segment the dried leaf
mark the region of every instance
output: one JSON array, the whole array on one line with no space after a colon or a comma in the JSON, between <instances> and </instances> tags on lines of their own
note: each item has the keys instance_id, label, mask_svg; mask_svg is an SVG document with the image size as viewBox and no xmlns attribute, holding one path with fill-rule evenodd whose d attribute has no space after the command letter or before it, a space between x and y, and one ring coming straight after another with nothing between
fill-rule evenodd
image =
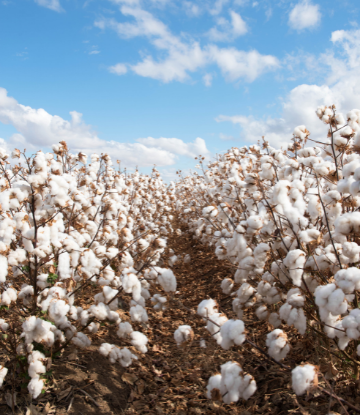
<instances>
[{"instance_id":1,"label":"dried leaf","mask_svg":"<svg viewBox=\"0 0 360 415\"><path fill-rule=\"evenodd\" d=\"M40 413L37 408L33 405L31 403L29 407L27 407L26 415L41 415L41 411Z\"/></svg>"},{"instance_id":2,"label":"dried leaf","mask_svg":"<svg viewBox=\"0 0 360 415\"><path fill-rule=\"evenodd\" d=\"M11 408L14 406L15 407L17 403L16 402L16 392L12 393L8 393L10 392L6 393L5 397L7 405Z\"/></svg>"},{"instance_id":3,"label":"dried leaf","mask_svg":"<svg viewBox=\"0 0 360 415\"><path fill-rule=\"evenodd\" d=\"M69 395L72 389L72 386L71 386L65 390L61 392L60 393L57 400L59 401L63 399Z\"/></svg>"},{"instance_id":4,"label":"dried leaf","mask_svg":"<svg viewBox=\"0 0 360 415\"><path fill-rule=\"evenodd\" d=\"M138 380L138 377L136 375L129 373L124 373L121 378L124 382L129 384L132 385Z\"/></svg>"}]
</instances>

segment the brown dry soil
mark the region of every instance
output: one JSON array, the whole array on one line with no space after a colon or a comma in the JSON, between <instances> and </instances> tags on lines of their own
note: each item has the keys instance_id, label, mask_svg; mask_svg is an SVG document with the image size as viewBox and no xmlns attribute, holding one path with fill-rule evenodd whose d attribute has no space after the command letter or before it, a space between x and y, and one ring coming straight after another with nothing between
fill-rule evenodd
<instances>
[{"instance_id":1,"label":"brown dry soil","mask_svg":"<svg viewBox=\"0 0 360 415\"><path fill-rule=\"evenodd\" d=\"M52 387L39 399L30 403L26 388L17 394L17 406L14 413L31 415L44 414L114 415L121 414L129 415L198 414L295 414L324 415L331 411L346 414L338 401L318 392L309 394L304 397L296 397L291 388L289 373L247 344L227 351L221 349L204 328L205 323L195 312L200 301L209 297L216 299L222 311L230 318L234 317L231 306L232 298L223 294L220 289L221 280L234 274L232 266L217 260L211 248L206 247L195 241L182 224L176 222L174 228L182 228L182 235L169 237L169 246L178 254L191 254L191 264L177 263L172 267L178 282L178 293L168 300L168 309L163 312L157 312L148 307L149 327L138 326L149 338L149 351L126 370L117 364L113 365L96 351L102 341L123 345L115 334L100 338L102 333L87 352L68 351L61 360L53 362ZM244 371L253 375L257 383L258 390L250 400L228 405L206 399L205 395L208 378L220 369L220 365L230 360L239 362ZM308 360L318 363L322 371L330 373L330 383L339 396L360 408L360 396L356 384L337 375L333 366L327 369L328 362L321 355L311 340L307 343L298 341L296 331L291 332L292 350L283 363L292 367ZM265 334L273 328L246 311L245 325L248 339L265 348ZM196 334L191 343L178 348L173 338L174 331L182 324L189 324ZM5 389L0 397L0 414L12 414L6 402L6 393L10 392ZM205 339L207 348L200 348L200 339ZM128 305L124 303L122 308L128 311ZM333 363L338 366L339 362L333 357ZM345 405L349 414L355 413Z\"/></svg>"}]
</instances>

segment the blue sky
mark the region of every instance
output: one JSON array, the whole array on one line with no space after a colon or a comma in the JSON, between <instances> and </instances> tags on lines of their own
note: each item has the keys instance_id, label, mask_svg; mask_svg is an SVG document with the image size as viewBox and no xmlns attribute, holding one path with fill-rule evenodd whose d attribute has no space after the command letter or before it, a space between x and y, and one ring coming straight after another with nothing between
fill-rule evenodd
<instances>
[{"instance_id":1,"label":"blue sky","mask_svg":"<svg viewBox=\"0 0 360 415\"><path fill-rule=\"evenodd\" d=\"M360 106L360 32L359 27L360 3L355 1L218 0L188 1L148 0L0 0L0 135L4 145L32 151L49 148L54 142L66 139L74 151L82 150L88 153L107 151L129 168L137 166L146 173L152 164L156 164L167 179L172 179L177 169L186 170L194 165L193 157L199 153L210 157L231 147L254 143L264 135L275 146L284 145L291 137L294 126L305 124L315 138L326 131L313 114L317 106L335 104L344 112Z\"/></svg>"}]
</instances>

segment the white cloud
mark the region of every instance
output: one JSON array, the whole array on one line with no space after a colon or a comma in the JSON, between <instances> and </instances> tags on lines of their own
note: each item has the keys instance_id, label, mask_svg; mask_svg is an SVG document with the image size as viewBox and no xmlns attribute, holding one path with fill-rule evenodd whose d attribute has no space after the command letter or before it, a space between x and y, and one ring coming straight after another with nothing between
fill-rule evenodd
<instances>
[{"instance_id":1,"label":"white cloud","mask_svg":"<svg viewBox=\"0 0 360 415\"><path fill-rule=\"evenodd\" d=\"M311 133L310 138L316 140L325 141L327 128L320 122L315 113L316 108L321 105L329 106L335 104L337 109L345 113L354 108L359 108L360 84L360 30L338 31L332 33L331 39L334 44L335 49L320 55L317 60L328 67L320 85L303 84L294 88L283 100L281 118L267 117L259 119L252 116L237 115L233 116L221 115L216 118L217 122L230 122L241 127L241 136L246 142L255 143L263 136L273 145L278 147L289 142L294 128L299 125L305 125ZM336 56L339 48L341 57Z\"/></svg>"},{"instance_id":2,"label":"white cloud","mask_svg":"<svg viewBox=\"0 0 360 415\"><path fill-rule=\"evenodd\" d=\"M233 81L243 78L249 82L253 81L262 74L267 71L278 68L280 64L276 57L269 55L262 55L255 50L248 52L238 50L234 48L219 48L216 46L210 46L209 49L211 60L217 63L223 74L228 80Z\"/></svg>"},{"instance_id":3,"label":"white cloud","mask_svg":"<svg viewBox=\"0 0 360 415\"><path fill-rule=\"evenodd\" d=\"M144 138L137 139L137 142L152 147L162 149L181 156L185 156L194 158L201 154L203 156L208 157L210 154L203 139L198 137L191 143L186 143L179 139L175 138L155 138L150 137Z\"/></svg>"},{"instance_id":4,"label":"white cloud","mask_svg":"<svg viewBox=\"0 0 360 415\"><path fill-rule=\"evenodd\" d=\"M93 152L103 153L108 152L114 160L118 159L122 161L124 166L135 167L133 166L148 167L154 164L161 166L170 166L176 163L179 156L192 157L198 153L209 155L205 141L199 137L193 143L186 143L179 139L173 138L148 138L140 139L133 143L122 143L103 140L99 138L93 128L82 120L82 114L75 111L70 112L71 117L70 121L49 113L43 109L34 109L28 106L24 106L8 95L6 89L0 88L0 122L11 125L19 132L13 135L7 143L10 148L17 147L21 150L25 148L29 151L35 151L41 148L49 148L52 144L65 140L73 152L83 151L89 154Z\"/></svg>"},{"instance_id":5,"label":"white cloud","mask_svg":"<svg viewBox=\"0 0 360 415\"><path fill-rule=\"evenodd\" d=\"M248 29L246 23L239 14L233 11L230 11L230 15L231 21L229 21L223 18L218 18L217 22L217 26L210 29L208 33L209 38L214 41L229 41L234 39L247 33Z\"/></svg>"},{"instance_id":6,"label":"white cloud","mask_svg":"<svg viewBox=\"0 0 360 415\"><path fill-rule=\"evenodd\" d=\"M211 74L208 73L203 76L203 79L205 86L210 87L212 85L212 81L213 77Z\"/></svg>"},{"instance_id":7,"label":"white cloud","mask_svg":"<svg viewBox=\"0 0 360 415\"><path fill-rule=\"evenodd\" d=\"M128 68L140 76L153 78L165 82L178 81L183 82L190 78L190 73L216 63L228 80L233 81L241 79L251 82L263 73L279 67L279 61L275 57L268 55L262 55L256 51L245 52L234 48L220 49L213 45L207 45L203 47L197 42L188 37L178 37L172 34L166 25L148 12L138 7L130 7L126 5L120 7L121 13L126 16L132 16L135 21L131 22L120 23L113 19L100 19L95 22L95 26L101 29L109 28L115 31L123 38L130 38L145 35L160 53L161 58L157 60L151 55L146 53L142 61L132 65L126 64ZM232 33L235 37L246 30L245 24L237 13L231 11L232 27ZM110 72L117 74L124 74L124 62L109 68Z\"/></svg>"},{"instance_id":8,"label":"white cloud","mask_svg":"<svg viewBox=\"0 0 360 415\"><path fill-rule=\"evenodd\" d=\"M199 6L195 3L188 1L184 1L183 5L185 9L186 14L190 17L197 17L201 14L201 10Z\"/></svg>"},{"instance_id":9,"label":"white cloud","mask_svg":"<svg viewBox=\"0 0 360 415\"><path fill-rule=\"evenodd\" d=\"M92 50L94 51L90 51L89 54L89 55L93 55L98 54L101 52L97 50Z\"/></svg>"},{"instance_id":10,"label":"white cloud","mask_svg":"<svg viewBox=\"0 0 360 415\"><path fill-rule=\"evenodd\" d=\"M210 10L210 14L215 15L217 15L221 13L223 8L228 2L228 0L216 0Z\"/></svg>"},{"instance_id":11,"label":"white cloud","mask_svg":"<svg viewBox=\"0 0 360 415\"><path fill-rule=\"evenodd\" d=\"M127 73L127 68L125 64L119 63L115 65L108 68L110 70L108 71L117 75L122 75L126 73Z\"/></svg>"},{"instance_id":12,"label":"white cloud","mask_svg":"<svg viewBox=\"0 0 360 415\"><path fill-rule=\"evenodd\" d=\"M303 0L294 7L289 14L289 18L288 23L291 28L298 31L316 26L320 22L321 18L321 14L319 9L319 5L313 4L307 0Z\"/></svg>"},{"instance_id":13,"label":"white cloud","mask_svg":"<svg viewBox=\"0 0 360 415\"><path fill-rule=\"evenodd\" d=\"M35 4L36 3L41 6L57 12L62 12L64 11L60 4L59 0L35 0Z\"/></svg>"}]
</instances>

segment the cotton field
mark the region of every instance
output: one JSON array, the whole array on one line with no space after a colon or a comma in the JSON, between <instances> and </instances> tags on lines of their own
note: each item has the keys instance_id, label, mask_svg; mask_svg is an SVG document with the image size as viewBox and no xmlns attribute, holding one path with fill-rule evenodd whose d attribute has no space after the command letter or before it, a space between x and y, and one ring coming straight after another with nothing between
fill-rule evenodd
<instances>
[{"instance_id":1,"label":"cotton field","mask_svg":"<svg viewBox=\"0 0 360 415\"><path fill-rule=\"evenodd\" d=\"M68 350L90 350L91 354L105 357L116 370L131 370L136 377L142 365L149 365L148 353L159 351L162 343L171 344L171 354L186 353L196 356L209 350L232 360L221 359L210 368L212 373L199 388L202 397L228 408L254 401L263 393L263 381L256 366L247 365L246 372L239 358L246 353L255 353L283 374L289 393L296 399L324 396L346 413L360 413L358 402L342 396L343 387L337 389L337 382L344 382L353 392L359 384L360 342L360 110L354 110L345 115L336 112L335 107L319 107L316 112L324 128L323 141L314 141L304 125L296 127L286 149L271 148L264 137L257 145L231 149L209 161L199 155L197 172L169 184L163 181L155 168L150 175L122 172L107 154L72 154L65 141L54 145L50 153L39 151L31 156L15 148L11 154L1 149L0 240L1 341L0 386L10 394L14 411L16 379L25 376L28 396L35 404L49 389L54 377L49 374L53 362L62 363ZM198 304L188 304L179 268L202 272L194 258L200 245L209 250L221 266L231 271L209 292L206 283L196 290ZM301 345L311 345L314 351L305 362L294 353ZM190 251L182 251L180 241L185 236L196 243ZM187 312L181 323L171 324L181 309ZM193 292L196 285L195 279L186 281L186 289ZM150 337L150 330L159 324L164 321L156 336ZM170 326L171 336L162 338Z\"/></svg>"}]
</instances>

